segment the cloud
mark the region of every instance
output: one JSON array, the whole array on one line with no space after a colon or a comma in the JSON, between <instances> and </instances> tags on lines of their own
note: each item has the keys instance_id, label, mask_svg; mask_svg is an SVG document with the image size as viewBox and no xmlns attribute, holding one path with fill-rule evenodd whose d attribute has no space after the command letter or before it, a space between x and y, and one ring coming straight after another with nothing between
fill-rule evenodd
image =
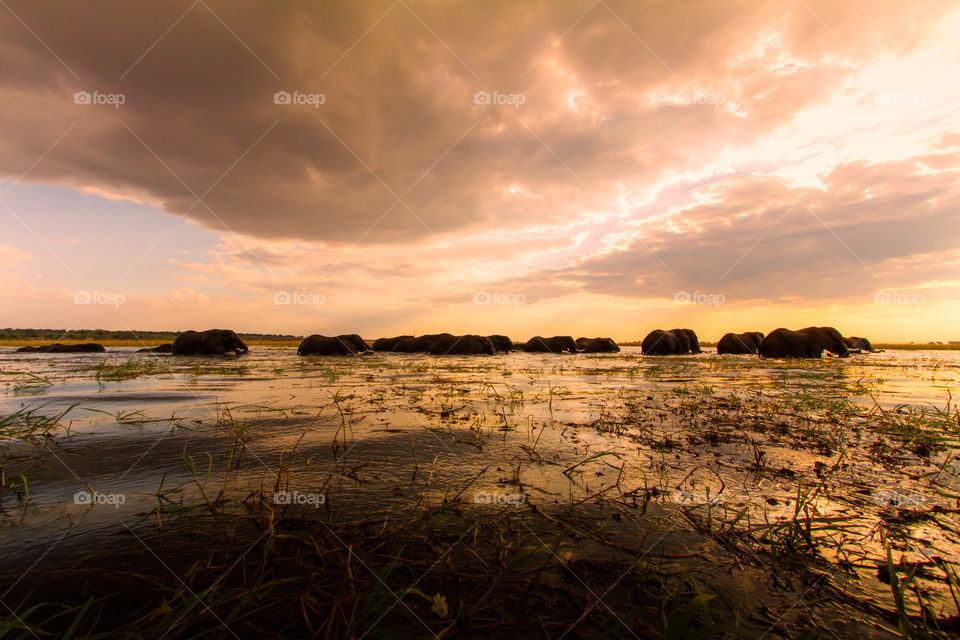
<instances>
[{"instance_id":1,"label":"cloud","mask_svg":"<svg viewBox=\"0 0 960 640\"><path fill-rule=\"evenodd\" d=\"M821 177L825 188L797 188L782 179L761 175L740 175L721 179L692 190L692 204L677 206L664 215L643 220L632 230L618 233L609 250L565 267L549 269L502 281L499 285L538 293L533 297L588 292L627 297L672 297L678 290L723 293L728 301L781 302L785 300L825 300L868 295L883 287L910 287L956 275L955 262L940 261L940 255L960 256L954 231L960 203L955 171L923 171L911 162L892 162L873 165L861 161L840 166ZM947 165L956 166L960 158L958 153Z\"/></svg>"},{"instance_id":2,"label":"cloud","mask_svg":"<svg viewBox=\"0 0 960 640\"><path fill-rule=\"evenodd\" d=\"M26 260L34 258L33 254L13 246L8 246L0 244L0 268L13 268L17 267Z\"/></svg>"},{"instance_id":3,"label":"cloud","mask_svg":"<svg viewBox=\"0 0 960 640\"><path fill-rule=\"evenodd\" d=\"M585 13L582 3L533 2L522 5L424 2L396 3L155 3L106 0L67 11L59 2L22 1L9 6L37 35L13 19L2 23L2 52L10 70L0 85L0 97L8 107L0 117L0 172L16 177L42 156L27 178L154 202L212 228L269 239L299 239L328 244L411 243L451 234L574 224L600 215L627 216L632 210L624 195L653 186L668 175L695 169L731 145L747 145L790 123L795 114L826 99L858 68L892 52L908 53L951 4L801 2L786 13L780 3L677 3L656 6L625 2L600 3ZM124 96L121 106L73 103L75 91ZM524 96L523 105L474 104L477 91ZM274 104L276 91L322 94L324 103Z\"/></svg>"},{"instance_id":4,"label":"cloud","mask_svg":"<svg viewBox=\"0 0 960 640\"><path fill-rule=\"evenodd\" d=\"M269 296L277 290L321 292L328 298L327 310L350 308L355 311L374 300L378 306L435 309L472 303L474 294L481 291L523 296L526 306L553 300L579 308L586 298L606 297L611 306L633 299L670 306L678 292L723 295L726 304L756 307L768 304L818 305L849 301L871 305L876 291L924 288L930 301L951 299L956 293L955 281L960 255L957 239L951 235L960 199L952 170L930 171L911 161L878 163L858 161L840 165L819 176L819 187L798 187L775 175L743 174L724 177L689 188L681 204L654 201L650 206L665 213L611 225L606 235L595 230L510 242L482 235L418 248L415 261L407 248L380 249L375 262L366 261L367 249L315 251L303 246L271 245L238 253L235 247L258 242L226 236L210 262L182 263L187 278ZM230 261L223 257L260 254L289 256L266 274L250 260ZM501 263L490 263L491 251Z\"/></svg>"}]
</instances>

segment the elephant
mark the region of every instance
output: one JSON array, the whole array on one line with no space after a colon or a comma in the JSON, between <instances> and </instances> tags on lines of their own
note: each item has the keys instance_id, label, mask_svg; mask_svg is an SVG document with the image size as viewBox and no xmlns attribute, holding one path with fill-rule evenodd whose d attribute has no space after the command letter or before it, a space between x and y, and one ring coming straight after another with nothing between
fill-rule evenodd
<instances>
[{"instance_id":1,"label":"elephant","mask_svg":"<svg viewBox=\"0 0 960 640\"><path fill-rule=\"evenodd\" d=\"M852 351L876 353L884 352L886 350L880 349L881 350L874 349L868 338L850 336L849 338L844 338L847 348Z\"/></svg>"},{"instance_id":2,"label":"elephant","mask_svg":"<svg viewBox=\"0 0 960 640\"><path fill-rule=\"evenodd\" d=\"M417 337L405 337L399 340L390 351L396 352L411 353L427 353L434 341L440 338L455 337L448 333L440 334L429 334Z\"/></svg>"},{"instance_id":3,"label":"elephant","mask_svg":"<svg viewBox=\"0 0 960 640\"><path fill-rule=\"evenodd\" d=\"M338 338L345 340L353 344L355 349L358 354L369 352L372 350L370 346L359 334L341 334Z\"/></svg>"},{"instance_id":4,"label":"elephant","mask_svg":"<svg viewBox=\"0 0 960 640\"><path fill-rule=\"evenodd\" d=\"M417 337L407 336L399 339L391 349L392 352L407 353L425 353L429 348L432 341L423 337Z\"/></svg>"},{"instance_id":5,"label":"elephant","mask_svg":"<svg viewBox=\"0 0 960 640\"><path fill-rule=\"evenodd\" d=\"M428 349L428 353L436 355L484 354L491 355L497 354L497 350L490 338L484 336L474 335L455 336L448 335L436 337Z\"/></svg>"},{"instance_id":6,"label":"elephant","mask_svg":"<svg viewBox=\"0 0 960 640\"><path fill-rule=\"evenodd\" d=\"M758 349L759 356L763 358L821 358L824 350L831 352L840 357L846 357L850 354L845 340L838 330L832 327L809 327L796 331L779 328L767 335L761 342Z\"/></svg>"},{"instance_id":7,"label":"elephant","mask_svg":"<svg viewBox=\"0 0 960 640\"><path fill-rule=\"evenodd\" d=\"M153 347L149 347L138 349L135 353L145 353L149 352L158 353L172 353L173 343L166 343Z\"/></svg>"},{"instance_id":8,"label":"elephant","mask_svg":"<svg viewBox=\"0 0 960 640\"><path fill-rule=\"evenodd\" d=\"M487 336L493 344L497 351L505 353L512 351L514 348L513 341L508 337L504 335L491 335Z\"/></svg>"},{"instance_id":9,"label":"elephant","mask_svg":"<svg viewBox=\"0 0 960 640\"><path fill-rule=\"evenodd\" d=\"M764 337L763 332L756 332L734 333L728 333L723 336L717 344L717 353L721 355L726 354L757 354L759 345Z\"/></svg>"},{"instance_id":10,"label":"elephant","mask_svg":"<svg viewBox=\"0 0 960 640\"><path fill-rule=\"evenodd\" d=\"M429 346L422 338L418 338L411 336L404 336L397 340L391 348L390 352L407 353L425 352Z\"/></svg>"},{"instance_id":11,"label":"elephant","mask_svg":"<svg viewBox=\"0 0 960 640\"><path fill-rule=\"evenodd\" d=\"M106 352L105 348L101 344L95 343L90 343L66 345L59 343L54 343L49 345L33 346L25 346L17 349L16 352L29 353L89 353Z\"/></svg>"},{"instance_id":12,"label":"elephant","mask_svg":"<svg viewBox=\"0 0 960 640\"><path fill-rule=\"evenodd\" d=\"M189 330L179 335L172 344L172 354L177 355L185 355L189 356L202 355L221 355L231 351L238 355L248 352L248 347L233 330L210 329L200 332Z\"/></svg>"},{"instance_id":13,"label":"elephant","mask_svg":"<svg viewBox=\"0 0 960 640\"><path fill-rule=\"evenodd\" d=\"M580 337L575 342L579 350L588 353L611 353L620 351L619 346L610 337L604 338L599 337L593 338Z\"/></svg>"},{"instance_id":14,"label":"elephant","mask_svg":"<svg viewBox=\"0 0 960 640\"><path fill-rule=\"evenodd\" d=\"M674 331L679 335L680 335L685 342L689 353L698 354L702 352L697 334L692 329L675 329Z\"/></svg>"},{"instance_id":15,"label":"elephant","mask_svg":"<svg viewBox=\"0 0 960 640\"><path fill-rule=\"evenodd\" d=\"M366 343L358 334L347 334L331 337L314 334L303 340L299 346L297 353L302 356L309 355L357 355L370 351Z\"/></svg>"},{"instance_id":16,"label":"elephant","mask_svg":"<svg viewBox=\"0 0 960 640\"><path fill-rule=\"evenodd\" d=\"M673 329L666 331L658 329L650 332L643 340L641 344L643 355L684 355L690 353L702 353L696 333L689 329Z\"/></svg>"},{"instance_id":17,"label":"elephant","mask_svg":"<svg viewBox=\"0 0 960 640\"><path fill-rule=\"evenodd\" d=\"M537 336L527 341L523 347L523 351L528 352L539 352L560 353L567 351L574 353L578 351L577 345L571 336L556 336L549 338Z\"/></svg>"},{"instance_id":18,"label":"elephant","mask_svg":"<svg viewBox=\"0 0 960 640\"><path fill-rule=\"evenodd\" d=\"M688 352L685 341L682 344L677 334L673 331L665 331L660 329L656 329L647 334L641 343L642 355L671 355L684 354Z\"/></svg>"},{"instance_id":19,"label":"elephant","mask_svg":"<svg viewBox=\"0 0 960 640\"><path fill-rule=\"evenodd\" d=\"M413 336L407 335L388 338L380 338L375 340L372 347L374 351L391 351L398 342L406 338L413 338Z\"/></svg>"}]
</instances>

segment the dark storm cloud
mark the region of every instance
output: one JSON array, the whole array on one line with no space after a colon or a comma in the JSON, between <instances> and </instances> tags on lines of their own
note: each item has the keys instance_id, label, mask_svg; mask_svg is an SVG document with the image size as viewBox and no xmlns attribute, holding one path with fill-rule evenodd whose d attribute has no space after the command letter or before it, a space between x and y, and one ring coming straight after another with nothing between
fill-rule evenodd
<instances>
[{"instance_id":1,"label":"dark storm cloud","mask_svg":"<svg viewBox=\"0 0 960 640\"><path fill-rule=\"evenodd\" d=\"M16 177L29 169L28 180L87 187L157 201L172 214L183 214L207 226L265 238L292 238L333 243L418 242L442 234L572 223L592 214L630 215L622 195L703 164L727 147L751 143L822 100L857 66L875 57L909 52L951 3L808 2L795 4L742 2L613 2L596 4L565 2L168 2L21 0L0 11L0 53L5 63L0 85L1 174ZM611 272L578 274L622 291L649 291L648 285L616 275L632 259L614 254L587 264L610 264ZM714 221L683 243L688 251L724 245L725 234L744 234ZM73 104L76 90L124 95L122 106ZM523 95L521 106L474 104L477 90ZM324 104L274 104L276 91L323 94ZM661 258L702 279L669 236ZM786 222L777 231L796 230L801 243L822 243L821 230L805 231ZM677 101L676 93L722 97L722 105ZM760 230L779 210L772 208L750 219ZM857 229L850 228L851 243L870 258L876 245L860 247ZM759 254L740 265L745 270L766 268ZM907 196L889 195L891 206L908 206ZM896 184L897 175L875 177Z\"/></svg>"}]
</instances>

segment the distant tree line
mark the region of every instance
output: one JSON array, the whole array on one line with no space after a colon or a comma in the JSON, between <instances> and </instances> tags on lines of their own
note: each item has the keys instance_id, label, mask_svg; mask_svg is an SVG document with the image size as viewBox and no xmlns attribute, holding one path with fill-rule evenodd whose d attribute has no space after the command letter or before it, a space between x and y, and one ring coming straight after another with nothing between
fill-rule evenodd
<instances>
[{"instance_id":1,"label":"distant tree line","mask_svg":"<svg viewBox=\"0 0 960 640\"><path fill-rule=\"evenodd\" d=\"M119 340L134 341L138 340L151 341L172 341L180 332L158 331L123 331L96 329L67 330L63 329L33 329L5 328L0 330L0 340L46 340L55 341L59 340L74 341L88 340L93 342L111 340ZM300 341L304 337L287 334L262 334L240 333L241 338L245 340L290 341Z\"/></svg>"}]
</instances>

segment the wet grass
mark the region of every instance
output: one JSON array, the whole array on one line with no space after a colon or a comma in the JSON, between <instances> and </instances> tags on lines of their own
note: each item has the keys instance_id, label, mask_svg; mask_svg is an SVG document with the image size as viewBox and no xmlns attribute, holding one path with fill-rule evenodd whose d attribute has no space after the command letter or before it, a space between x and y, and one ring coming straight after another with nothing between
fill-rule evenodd
<instances>
[{"instance_id":1,"label":"wet grass","mask_svg":"<svg viewBox=\"0 0 960 640\"><path fill-rule=\"evenodd\" d=\"M32 392L41 391L54 384L51 380L45 377L28 372L21 373L19 372L11 372L7 374L13 376L13 388L15 392Z\"/></svg>"},{"instance_id":2,"label":"wet grass","mask_svg":"<svg viewBox=\"0 0 960 640\"><path fill-rule=\"evenodd\" d=\"M68 424L64 425L67 415L76 408L76 403L61 411L51 414L46 411L44 405L32 407L23 407L12 413L0 418L0 446L7 447L14 443L28 443L35 444L39 442L44 442L54 436L54 432L70 429Z\"/></svg>"},{"instance_id":3,"label":"wet grass","mask_svg":"<svg viewBox=\"0 0 960 640\"><path fill-rule=\"evenodd\" d=\"M665 638L711 637L720 632L755 638L733 599L722 591L682 577L649 577L663 557L654 549L637 550L633 559L564 562L558 555L578 536L573 528L555 532L548 519L519 526L494 517L471 520L447 513L386 527L391 536L381 535L387 524L376 519L350 526L278 518L251 550L218 535L204 541L205 559L175 569L185 580L132 574L126 578L146 587L149 602L163 602L158 608L126 599L124 612L116 599L92 598L71 608L44 603L27 608L5 628L9 637L22 637L31 631L90 638L104 619L126 622L127 637L193 637L220 628L223 637L336 637L404 638L474 636L499 638L557 636L574 629L574 637L625 638L662 631ZM617 609L589 597L619 578L616 587L603 598ZM583 574L582 582L567 579L571 570Z\"/></svg>"},{"instance_id":4,"label":"wet grass","mask_svg":"<svg viewBox=\"0 0 960 640\"><path fill-rule=\"evenodd\" d=\"M171 372L172 368L159 361L145 360L130 360L119 363L110 363L101 360L97 365L85 368L79 371L91 371L98 381L118 381L135 379L142 376L149 376L167 374Z\"/></svg>"},{"instance_id":5,"label":"wet grass","mask_svg":"<svg viewBox=\"0 0 960 640\"><path fill-rule=\"evenodd\" d=\"M30 476L40 463L42 452L48 443L58 435L69 431L69 422L65 419L78 405L72 405L59 412L48 413L43 406L29 408L25 407L0 418L0 516L8 514L4 502L6 497L11 494L20 506L26 505L30 498ZM21 510L21 520L27 513Z\"/></svg>"}]
</instances>

